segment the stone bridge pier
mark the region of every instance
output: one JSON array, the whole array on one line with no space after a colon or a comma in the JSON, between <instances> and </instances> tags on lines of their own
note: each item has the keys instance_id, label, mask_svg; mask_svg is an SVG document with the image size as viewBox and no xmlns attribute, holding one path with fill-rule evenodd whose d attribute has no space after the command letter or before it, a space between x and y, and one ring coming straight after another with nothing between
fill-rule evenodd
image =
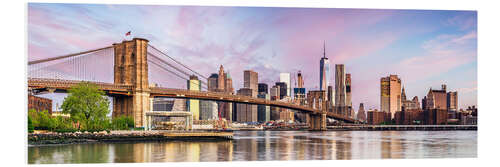
<instances>
[{"instance_id":1,"label":"stone bridge pier","mask_svg":"<svg viewBox=\"0 0 500 167\"><path fill-rule=\"evenodd\" d=\"M308 121L309 119L308 125L309 123L309 129L311 130L318 131L322 130L320 131L326 130L326 113L321 113L323 114L312 114L310 115Z\"/></svg>"}]
</instances>

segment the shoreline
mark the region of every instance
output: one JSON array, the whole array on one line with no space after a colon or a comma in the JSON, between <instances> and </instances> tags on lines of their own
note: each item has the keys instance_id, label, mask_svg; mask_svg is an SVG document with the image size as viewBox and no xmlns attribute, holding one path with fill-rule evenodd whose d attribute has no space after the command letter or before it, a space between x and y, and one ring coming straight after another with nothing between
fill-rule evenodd
<instances>
[{"instance_id":1,"label":"shoreline","mask_svg":"<svg viewBox=\"0 0 500 167\"><path fill-rule=\"evenodd\" d=\"M103 132L97 133L48 133L32 134L28 134L27 138L28 140L28 145L35 146L47 145L68 144L93 143L109 143L132 142L141 142L174 141L225 141L232 140L233 136L232 132L170 132L166 132L158 131L154 132L134 131L120 131L122 132L108 133Z\"/></svg>"},{"instance_id":2,"label":"shoreline","mask_svg":"<svg viewBox=\"0 0 500 167\"><path fill-rule=\"evenodd\" d=\"M229 141L233 140L233 135L232 131L216 132L196 132L198 131L190 132L174 132L152 131L144 132L146 131L117 131L119 132L105 133L51 133L29 134L27 135L28 143L28 147L61 145L72 144L83 144L106 143L124 143L147 142L181 141L189 142L190 141L202 142L207 141ZM464 129L431 129L421 130L415 129L411 130L405 129L360 129L362 128L352 129L339 128L335 129L329 128L326 132L331 131L477 131L477 126L476 128ZM270 129L268 130L233 130L236 131L299 131L320 132L324 132L326 131L295 130L297 129Z\"/></svg>"}]
</instances>

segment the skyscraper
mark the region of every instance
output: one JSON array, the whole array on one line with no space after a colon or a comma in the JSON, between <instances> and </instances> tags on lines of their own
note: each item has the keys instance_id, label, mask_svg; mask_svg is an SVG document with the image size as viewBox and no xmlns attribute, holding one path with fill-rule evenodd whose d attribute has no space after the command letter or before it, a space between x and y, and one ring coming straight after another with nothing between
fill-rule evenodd
<instances>
[{"instance_id":1,"label":"skyscraper","mask_svg":"<svg viewBox=\"0 0 500 167\"><path fill-rule=\"evenodd\" d=\"M301 71L298 71L297 78L297 88L303 88L304 82L303 75L302 77Z\"/></svg>"},{"instance_id":2,"label":"skyscraper","mask_svg":"<svg viewBox=\"0 0 500 167\"><path fill-rule=\"evenodd\" d=\"M325 91L327 90L327 86L330 85L330 64L328 58L326 57L326 53L325 42L324 45L324 51L323 56L320 61L320 90L324 90Z\"/></svg>"},{"instance_id":3,"label":"skyscraper","mask_svg":"<svg viewBox=\"0 0 500 167\"><path fill-rule=\"evenodd\" d=\"M218 74L214 73L213 72L207 80L207 87L208 91L212 91L213 92L217 91L218 85Z\"/></svg>"},{"instance_id":4,"label":"skyscraper","mask_svg":"<svg viewBox=\"0 0 500 167\"><path fill-rule=\"evenodd\" d=\"M363 103L360 103L360 104L357 115L357 120L363 122L367 121L366 120L366 114L365 112Z\"/></svg>"},{"instance_id":5,"label":"skyscraper","mask_svg":"<svg viewBox=\"0 0 500 167\"><path fill-rule=\"evenodd\" d=\"M200 101L200 118L201 120L218 119L218 106L217 102L211 101L202 101L204 100ZM218 78L219 78L217 73L212 73L207 80L207 90L210 92L217 92L218 90Z\"/></svg>"},{"instance_id":6,"label":"skyscraper","mask_svg":"<svg viewBox=\"0 0 500 167\"><path fill-rule=\"evenodd\" d=\"M276 85L271 88L270 89L270 96L271 100L279 100L280 96L279 98L280 94L280 87L277 85Z\"/></svg>"},{"instance_id":7,"label":"skyscraper","mask_svg":"<svg viewBox=\"0 0 500 167\"><path fill-rule=\"evenodd\" d=\"M336 69L335 74L335 104L337 112L338 113L344 115L346 115L346 86L345 81L346 83L345 71L344 64L336 64L335 69Z\"/></svg>"},{"instance_id":8,"label":"skyscraper","mask_svg":"<svg viewBox=\"0 0 500 167\"><path fill-rule=\"evenodd\" d=\"M223 66L221 65L219 69L219 73L217 79L217 87L216 91L219 92L227 94L233 94L234 91L232 85L232 80L229 74L225 72ZM218 106L218 111L220 115L221 118L225 118L229 123L230 121L231 123L233 111L232 113L233 104L232 103L224 102L217 102Z\"/></svg>"},{"instance_id":9,"label":"skyscraper","mask_svg":"<svg viewBox=\"0 0 500 167\"><path fill-rule=\"evenodd\" d=\"M200 116L200 104L199 100L195 100L189 99L191 100L187 100L187 108L192 114L193 112L193 119L195 120L199 120ZM201 84L199 79L195 75L191 75L193 76L190 76L190 80L187 81L187 86L188 90L195 91L200 91L201 89Z\"/></svg>"},{"instance_id":10,"label":"skyscraper","mask_svg":"<svg viewBox=\"0 0 500 167\"><path fill-rule=\"evenodd\" d=\"M254 97L257 97L258 91L258 73L251 70L245 70L244 73L244 88L239 89L237 93L239 95ZM236 109L237 121L240 122L256 122L258 113L257 112L257 105L243 104L237 104Z\"/></svg>"},{"instance_id":11,"label":"skyscraper","mask_svg":"<svg viewBox=\"0 0 500 167\"><path fill-rule=\"evenodd\" d=\"M236 106L237 123L238 122L256 122L258 113L257 112L257 105L245 104L241 103L237 103ZM252 96L253 92L253 90L249 88L242 88L237 91L238 96L239 95L244 96Z\"/></svg>"},{"instance_id":12,"label":"skyscraper","mask_svg":"<svg viewBox=\"0 0 500 167\"><path fill-rule=\"evenodd\" d=\"M221 65L219 70L218 79L218 87L217 87L220 92L224 92L225 90L225 86L226 82L224 70L223 66Z\"/></svg>"},{"instance_id":13,"label":"skyscraper","mask_svg":"<svg viewBox=\"0 0 500 167\"><path fill-rule=\"evenodd\" d=\"M258 86L258 94L265 93L263 94L268 94L268 85L265 83L259 83Z\"/></svg>"},{"instance_id":14,"label":"skyscraper","mask_svg":"<svg viewBox=\"0 0 500 167\"><path fill-rule=\"evenodd\" d=\"M275 85L278 86L279 86L279 99L283 99L286 95L286 91L288 86L285 82L276 82Z\"/></svg>"},{"instance_id":15,"label":"skyscraper","mask_svg":"<svg viewBox=\"0 0 500 167\"><path fill-rule=\"evenodd\" d=\"M258 112L257 116L257 120L262 123L262 122L266 122L270 120L270 106L264 105L258 105L257 108ZM258 93L257 97L260 98L268 100L270 100L270 94L268 94L268 85L265 83L259 83L258 86Z\"/></svg>"},{"instance_id":16,"label":"skyscraper","mask_svg":"<svg viewBox=\"0 0 500 167\"><path fill-rule=\"evenodd\" d=\"M346 76L345 84L346 88L346 104L348 115L349 115L353 118L355 118L355 111L353 110L352 103L351 85L351 75L352 74L348 73L344 76Z\"/></svg>"},{"instance_id":17,"label":"skyscraper","mask_svg":"<svg viewBox=\"0 0 500 167\"><path fill-rule=\"evenodd\" d=\"M352 102L351 85L351 75L352 74L348 73L346 75L345 88L346 86L346 104L348 107L352 107Z\"/></svg>"},{"instance_id":18,"label":"skyscraper","mask_svg":"<svg viewBox=\"0 0 500 167\"><path fill-rule=\"evenodd\" d=\"M297 75L297 88L294 88L294 98L295 102L301 105L304 105L305 103L305 94L306 92L304 86L303 88L304 81L300 70Z\"/></svg>"},{"instance_id":19,"label":"skyscraper","mask_svg":"<svg viewBox=\"0 0 500 167\"><path fill-rule=\"evenodd\" d=\"M266 105L258 105L257 108L258 112L257 116L257 120L260 122L266 122L270 121L270 106ZM267 99L265 100L270 100L270 95L266 93L261 92L258 94L258 98Z\"/></svg>"},{"instance_id":20,"label":"skyscraper","mask_svg":"<svg viewBox=\"0 0 500 167\"><path fill-rule=\"evenodd\" d=\"M394 117L395 112L397 111L401 111L401 105L402 107L401 100L401 79L396 75L389 75L391 76L381 78L380 89L381 87L381 99L380 103L381 107L380 108L382 112L392 113L391 114L391 118Z\"/></svg>"},{"instance_id":21,"label":"skyscraper","mask_svg":"<svg viewBox=\"0 0 500 167\"><path fill-rule=\"evenodd\" d=\"M280 73L280 82L282 82L286 83L287 87L286 92L286 96L290 96L291 98L291 78L290 73Z\"/></svg>"},{"instance_id":22,"label":"skyscraper","mask_svg":"<svg viewBox=\"0 0 500 167\"><path fill-rule=\"evenodd\" d=\"M453 91L455 92L448 92L447 95L447 107L448 111L457 111L458 109L458 98L457 91Z\"/></svg>"},{"instance_id":23,"label":"skyscraper","mask_svg":"<svg viewBox=\"0 0 500 167\"><path fill-rule=\"evenodd\" d=\"M245 70L244 73L244 88L247 88L252 89L252 93L251 96L253 97L257 97L258 91L258 73L251 70Z\"/></svg>"},{"instance_id":24,"label":"skyscraper","mask_svg":"<svg viewBox=\"0 0 500 167\"><path fill-rule=\"evenodd\" d=\"M334 100L334 92L333 87L329 85L327 88L328 88L326 92L327 97L326 100L328 100L327 106L329 110L331 107L333 110L334 104L333 106L334 102L331 100Z\"/></svg>"}]
</instances>

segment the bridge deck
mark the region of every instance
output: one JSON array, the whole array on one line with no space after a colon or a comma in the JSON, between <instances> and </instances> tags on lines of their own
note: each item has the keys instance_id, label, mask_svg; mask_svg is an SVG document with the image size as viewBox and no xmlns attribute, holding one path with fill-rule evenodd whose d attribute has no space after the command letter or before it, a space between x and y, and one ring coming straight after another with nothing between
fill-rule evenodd
<instances>
[{"instance_id":1,"label":"bridge deck","mask_svg":"<svg viewBox=\"0 0 500 167\"><path fill-rule=\"evenodd\" d=\"M216 92L198 91L193 91L181 89L177 89L156 87L150 87L150 97L160 97L183 98L205 100L232 102L259 105L265 105L290 109L297 110L303 112L307 112L311 114L323 114L320 110L305 106L286 102L266 100L266 99L250 97L246 96L234 95ZM28 78L28 87L36 89L43 88L51 88L63 90L68 90L73 86L84 81L81 81L52 79L35 78ZM130 95L130 93L134 91L134 87L130 85L96 82L89 82L97 85L102 90L106 91L110 94L119 94ZM355 122L355 120L349 117L326 111L327 117L348 122Z\"/></svg>"}]
</instances>

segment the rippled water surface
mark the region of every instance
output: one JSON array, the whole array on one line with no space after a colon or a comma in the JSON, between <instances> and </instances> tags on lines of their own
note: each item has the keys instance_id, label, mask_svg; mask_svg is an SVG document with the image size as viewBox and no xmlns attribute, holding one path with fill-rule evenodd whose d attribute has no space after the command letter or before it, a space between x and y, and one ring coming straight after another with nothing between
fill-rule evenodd
<instances>
[{"instance_id":1,"label":"rippled water surface","mask_svg":"<svg viewBox=\"0 0 500 167\"><path fill-rule=\"evenodd\" d=\"M111 143L83 144L44 146L28 146L28 163L33 164L56 163L109 163L138 162L182 162L187 161L191 162L206 161L245 161L268 160L324 160L347 159L374 159L397 158L470 158L477 157L477 131L331 131L319 132L297 131L240 131L235 133L235 139L231 141L197 142L184 142L180 141L170 142Z\"/></svg>"}]
</instances>

